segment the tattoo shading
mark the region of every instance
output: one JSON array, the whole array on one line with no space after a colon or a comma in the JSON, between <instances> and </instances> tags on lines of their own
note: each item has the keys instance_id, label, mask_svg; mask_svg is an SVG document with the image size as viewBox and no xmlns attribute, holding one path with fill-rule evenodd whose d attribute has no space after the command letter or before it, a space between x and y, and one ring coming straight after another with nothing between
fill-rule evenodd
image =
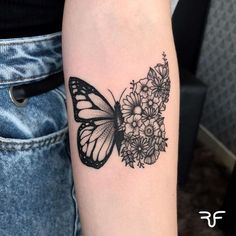
<instances>
[{"instance_id":1,"label":"tattoo shading","mask_svg":"<svg viewBox=\"0 0 236 236\"><path fill-rule=\"evenodd\" d=\"M83 80L76 77L70 77L69 82L69 88L73 103L74 117L75 121L80 125L77 132L77 140L79 156L83 164L98 169L102 167L109 158L115 145L119 155L126 166L144 168L146 164L150 165L155 163L161 152L166 152L167 142L163 113L166 109L166 104L169 100L170 88L169 68L165 53L163 53L163 63L157 64L154 68L150 68L146 77L136 82L132 80L129 92L122 98L125 91L121 94L120 100L115 102L112 107L105 97L97 91L94 87Z\"/></svg>"}]
</instances>

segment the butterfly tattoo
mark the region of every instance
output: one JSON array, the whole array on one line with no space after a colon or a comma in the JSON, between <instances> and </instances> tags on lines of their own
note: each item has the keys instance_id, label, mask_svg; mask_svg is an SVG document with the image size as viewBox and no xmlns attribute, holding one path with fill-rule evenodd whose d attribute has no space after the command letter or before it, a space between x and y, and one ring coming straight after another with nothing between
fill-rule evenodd
<instances>
[{"instance_id":1,"label":"butterfly tattoo","mask_svg":"<svg viewBox=\"0 0 236 236\"><path fill-rule=\"evenodd\" d=\"M79 157L84 165L98 169L104 165L112 154L114 147L116 147L119 155L126 166L144 168L146 164L150 165L155 163L161 152L166 152L167 141L163 113L166 109L166 104L169 100L170 88L169 67L165 52L163 55L163 63L160 63L150 69L146 77L141 79L136 82L132 80L130 90L124 97L125 89L121 95L119 101L116 101L111 91L109 90L114 100L114 105L111 105L105 97L94 87L80 78L74 77L69 77L69 89L72 99L74 115L74 119L79 125L77 132L77 142Z\"/></svg>"}]
</instances>

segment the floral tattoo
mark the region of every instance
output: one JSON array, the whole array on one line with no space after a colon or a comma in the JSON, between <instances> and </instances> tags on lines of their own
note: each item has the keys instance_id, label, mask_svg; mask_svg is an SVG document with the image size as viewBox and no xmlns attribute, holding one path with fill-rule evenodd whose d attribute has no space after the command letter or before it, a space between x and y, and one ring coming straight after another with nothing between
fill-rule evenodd
<instances>
[{"instance_id":1,"label":"floral tattoo","mask_svg":"<svg viewBox=\"0 0 236 236\"><path fill-rule=\"evenodd\" d=\"M163 113L166 109L166 104L169 100L170 88L169 67L165 52L163 55L163 63L160 63L150 69L146 77L136 82L132 81L128 94L124 89L119 101L116 101L111 91L109 90L115 102L112 107L105 97L97 91L94 87L83 80L76 77L70 77L69 82L69 88L72 99L74 112L74 120L80 124L77 133L77 140L79 156L83 164L98 169L102 167L110 157L114 147L117 147L118 153L125 165L133 168L137 167L141 168L155 163L161 152L166 152L167 142Z\"/></svg>"}]
</instances>

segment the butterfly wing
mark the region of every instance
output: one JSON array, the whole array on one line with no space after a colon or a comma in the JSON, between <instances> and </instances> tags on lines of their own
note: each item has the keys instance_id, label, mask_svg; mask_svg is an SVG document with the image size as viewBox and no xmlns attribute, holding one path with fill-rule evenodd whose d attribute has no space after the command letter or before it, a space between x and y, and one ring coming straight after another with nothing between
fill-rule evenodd
<instances>
[{"instance_id":1,"label":"butterfly wing","mask_svg":"<svg viewBox=\"0 0 236 236\"><path fill-rule=\"evenodd\" d=\"M91 121L88 123L83 123L78 130L77 140L79 145L78 146L81 161L86 165L97 169L103 166L110 156L112 152L115 142L115 130L113 125L113 121L107 120L101 120L99 121Z\"/></svg>"},{"instance_id":2,"label":"butterfly wing","mask_svg":"<svg viewBox=\"0 0 236 236\"><path fill-rule=\"evenodd\" d=\"M112 152L115 142L115 135L116 131L115 124L115 117L114 110L105 98L92 86L79 78L71 77L69 81L69 88L73 103L74 115L75 120L79 122L80 126L77 133L77 139L79 155L82 162L86 165L97 169L103 166L110 156Z\"/></svg>"},{"instance_id":3,"label":"butterfly wing","mask_svg":"<svg viewBox=\"0 0 236 236\"><path fill-rule=\"evenodd\" d=\"M78 78L74 77L70 77L69 82L69 89L72 97L74 112L74 117L77 122L84 122L88 121L92 119L93 121L97 120L112 119L114 120L114 110L103 95L100 94L94 87L82 80Z\"/></svg>"}]
</instances>

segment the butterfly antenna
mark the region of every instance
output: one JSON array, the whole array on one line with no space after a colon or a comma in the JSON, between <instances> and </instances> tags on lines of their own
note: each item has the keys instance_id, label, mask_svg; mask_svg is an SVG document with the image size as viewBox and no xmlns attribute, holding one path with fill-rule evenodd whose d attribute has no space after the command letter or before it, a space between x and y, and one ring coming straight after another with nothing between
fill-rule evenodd
<instances>
[{"instance_id":1,"label":"butterfly antenna","mask_svg":"<svg viewBox=\"0 0 236 236\"><path fill-rule=\"evenodd\" d=\"M114 96L110 89L108 89L108 90L112 96L113 99L116 104L115 96L114 98Z\"/></svg>"},{"instance_id":2,"label":"butterfly antenna","mask_svg":"<svg viewBox=\"0 0 236 236\"><path fill-rule=\"evenodd\" d=\"M119 102L120 104L120 101L123 95L126 90L126 88L125 88L122 93L120 97Z\"/></svg>"}]
</instances>

